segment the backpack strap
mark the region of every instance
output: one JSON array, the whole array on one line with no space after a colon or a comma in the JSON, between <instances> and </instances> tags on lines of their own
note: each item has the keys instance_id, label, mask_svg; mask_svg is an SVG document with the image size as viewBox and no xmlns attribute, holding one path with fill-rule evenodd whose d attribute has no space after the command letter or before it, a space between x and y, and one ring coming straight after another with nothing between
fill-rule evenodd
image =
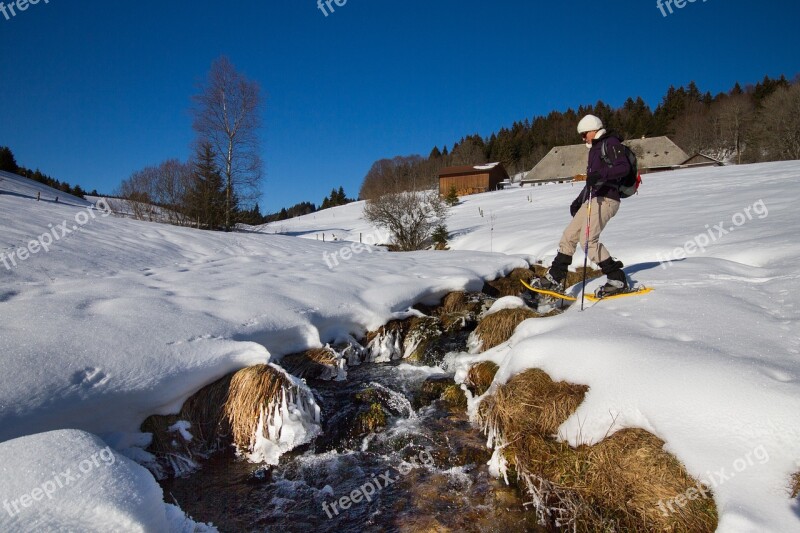
<instances>
[{"instance_id":1,"label":"backpack strap","mask_svg":"<svg viewBox=\"0 0 800 533\"><path fill-rule=\"evenodd\" d=\"M601 157L602 159L608 167L613 167L615 163L608 158L607 147L607 140L605 137L601 142ZM621 183L611 182L604 182L604 185L615 188L620 189L621 187Z\"/></svg>"},{"instance_id":2,"label":"backpack strap","mask_svg":"<svg viewBox=\"0 0 800 533\"><path fill-rule=\"evenodd\" d=\"M603 139L601 142L601 156L602 160L606 163L606 165L610 167L613 166L613 162L609 159L607 151L607 139Z\"/></svg>"}]
</instances>

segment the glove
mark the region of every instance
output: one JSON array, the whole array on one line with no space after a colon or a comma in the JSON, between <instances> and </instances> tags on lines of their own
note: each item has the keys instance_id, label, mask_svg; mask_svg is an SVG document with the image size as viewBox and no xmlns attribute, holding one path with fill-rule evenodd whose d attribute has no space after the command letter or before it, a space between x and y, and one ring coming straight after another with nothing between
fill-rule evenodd
<instances>
[{"instance_id":1,"label":"glove","mask_svg":"<svg viewBox=\"0 0 800 533\"><path fill-rule=\"evenodd\" d=\"M577 199L571 204L570 209L570 213L573 219L581 207L582 203L577 200L579 199Z\"/></svg>"},{"instance_id":2,"label":"glove","mask_svg":"<svg viewBox=\"0 0 800 533\"><path fill-rule=\"evenodd\" d=\"M586 183L588 188L593 188L601 181L602 177L600 173L596 171L590 173L587 177Z\"/></svg>"}]
</instances>

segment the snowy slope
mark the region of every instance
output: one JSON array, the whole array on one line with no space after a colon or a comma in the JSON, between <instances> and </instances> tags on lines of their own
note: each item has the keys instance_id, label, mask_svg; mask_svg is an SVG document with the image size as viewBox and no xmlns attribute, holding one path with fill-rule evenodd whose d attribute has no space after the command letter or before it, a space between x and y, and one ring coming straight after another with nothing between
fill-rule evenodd
<instances>
[{"instance_id":1,"label":"snowy slope","mask_svg":"<svg viewBox=\"0 0 800 533\"><path fill-rule=\"evenodd\" d=\"M29 198L36 199L38 192L40 196L40 201L55 202L56 197L60 203L77 206L87 206L91 203L85 200L15 174L3 171L0 171L0 192L3 194L8 194L17 196L21 198Z\"/></svg>"},{"instance_id":2,"label":"snowy slope","mask_svg":"<svg viewBox=\"0 0 800 533\"><path fill-rule=\"evenodd\" d=\"M2 327L0 348L15 379L0 383L0 440L59 428L78 428L93 432L134 431L148 414L169 412L202 386L235 369L368 331L403 313L420 298L438 299L454 289L480 288L483 278L493 278L523 263L518 260L490 254L412 254L401 256L378 251L365 252L330 269L324 255L340 251L341 245L311 242L282 236L210 233L99 215L54 244L10 268L0 267ZM18 198L0 195L0 253L9 253L54 226L72 222L82 209L27 201L22 207Z\"/></svg>"},{"instance_id":3,"label":"snowy slope","mask_svg":"<svg viewBox=\"0 0 800 533\"><path fill-rule=\"evenodd\" d=\"M455 363L462 373L475 360L490 358L500 364L498 383L531 366L543 369L555 379L590 385L588 398L561 429L561 437L573 444L600 441L610 430L641 426L662 438L693 475L713 488L720 513L720 531L800 531L796 504L789 496L790 475L800 469L800 269L800 241L797 237L795 201L800 195L800 161L757 165L687 170L646 176L640 195L626 201L602 237L613 254L625 262L630 279L657 288L648 296L599 303L582 314L574 307L560 317L525 322L510 342L480 356L460 356ZM568 206L580 189L567 184L502 191L468 197L451 212L452 249L498 251L551 261L561 233L569 220ZM281 223L288 233L309 236L334 229L342 235L374 231L360 219L360 205L353 205ZM583 263L579 251L573 265Z\"/></svg>"},{"instance_id":4,"label":"snowy slope","mask_svg":"<svg viewBox=\"0 0 800 533\"><path fill-rule=\"evenodd\" d=\"M402 314L416 301L437 299L452 289L480 289L482 281L523 265L520 256L549 260L568 217L567 207L579 190L567 184L470 196L454 209L449 225L455 251L396 254L315 240L323 232L341 239L386 242L376 229L360 220L362 205L354 204L266 227L267 234L280 230L291 236L252 233L220 234L116 218L78 204L39 202L4 180L0 189L0 346L7 377L0 385L0 449L3 465L29 435L70 428L98 433L109 442L124 442L146 415L173 411L195 390L231 370L364 332ZM800 334L798 305L800 244L795 234L793 202L800 196L800 162L691 170L646 176L641 195L626 202L603 236L612 253L624 261L631 278L657 288L647 297L598 303L582 314L575 307L560 317L523 323L511 341L484 355L501 363L500 380L528 367L542 368L555 378L591 385L587 400L561 430L569 442L600 440L612 426L640 426L662 437L695 477L709 481L720 507L721 531L800 531L787 486L800 458ZM3 473L3 480L28 476L34 463L23 461ZM34 254L29 243L65 231L69 232ZM59 464L70 465L79 457L54 450ZM663 265L659 261L674 258L678 246L689 256ZM714 484L718 471L734 475ZM97 445L82 444L90 456Z\"/></svg>"},{"instance_id":5,"label":"snowy slope","mask_svg":"<svg viewBox=\"0 0 800 533\"><path fill-rule=\"evenodd\" d=\"M727 259L748 264L757 263L760 256L757 229L766 226L775 228L772 211L787 207L791 199L786 190L800 173L800 163L790 162L685 170L646 175L639 195L624 201L619 214L606 229L604 240L613 254L629 264L656 260L660 255L664 257L678 247L722 221L726 228L732 226L732 217L763 199L770 215L761 219L753 208L750 219L736 233L725 235L700 255ZM512 188L507 190L464 197L459 205L451 209L448 225L451 235L450 248L454 250L478 250L530 256L547 262L555 256L560 235L569 220L569 205L580 191L580 184L552 184L539 187ZM358 241L359 234L374 235L381 232L362 219L363 201L264 226L260 230L270 233L279 233L313 239L324 233L346 240ZM770 257L774 254L773 243L768 243ZM573 265L582 260L579 252Z\"/></svg>"}]
</instances>

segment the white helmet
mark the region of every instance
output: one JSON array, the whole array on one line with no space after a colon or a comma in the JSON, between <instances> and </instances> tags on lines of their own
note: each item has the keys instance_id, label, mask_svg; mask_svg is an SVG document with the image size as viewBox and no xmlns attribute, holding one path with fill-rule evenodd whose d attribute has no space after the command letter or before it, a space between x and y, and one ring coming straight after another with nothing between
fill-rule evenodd
<instances>
[{"instance_id":1,"label":"white helmet","mask_svg":"<svg viewBox=\"0 0 800 533\"><path fill-rule=\"evenodd\" d=\"M603 129L603 124L600 118L593 115L586 115L579 123L577 129L579 134L581 134L592 131L597 131Z\"/></svg>"}]
</instances>

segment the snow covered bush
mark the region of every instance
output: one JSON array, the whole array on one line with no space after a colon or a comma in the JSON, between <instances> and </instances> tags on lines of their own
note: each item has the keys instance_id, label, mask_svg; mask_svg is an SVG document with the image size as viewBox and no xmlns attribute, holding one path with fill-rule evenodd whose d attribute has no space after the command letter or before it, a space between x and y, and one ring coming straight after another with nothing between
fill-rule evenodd
<instances>
[{"instance_id":1,"label":"snow covered bush","mask_svg":"<svg viewBox=\"0 0 800 533\"><path fill-rule=\"evenodd\" d=\"M414 191L383 195L367 201L364 210L364 218L369 222L377 226L385 228L392 234L395 244L403 251L412 251L422 249L437 227L443 226L447 217L447 206L440 197L437 191Z\"/></svg>"}]
</instances>

